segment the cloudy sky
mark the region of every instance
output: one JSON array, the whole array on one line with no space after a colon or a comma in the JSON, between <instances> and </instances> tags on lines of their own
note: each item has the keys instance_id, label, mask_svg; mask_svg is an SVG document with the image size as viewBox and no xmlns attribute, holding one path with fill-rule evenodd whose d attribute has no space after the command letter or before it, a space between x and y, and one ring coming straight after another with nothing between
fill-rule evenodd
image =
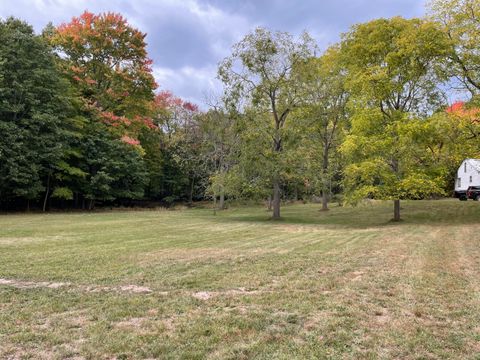
<instances>
[{"instance_id":1,"label":"cloudy sky","mask_svg":"<svg viewBox=\"0 0 480 360\"><path fill-rule=\"evenodd\" d=\"M248 32L258 26L265 26L275 30L287 31L296 34L306 29L317 41L320 47L324 48L338 40L341 33L347 31L351 25L380 17L390 17L398 15L406 17L422 16L425 12L425 0L305 0L297 1L289 0L205 0L0 0L0 17L4 18L12 15L21 18L32 24L38 32L50 21L57 25L70 20L73 16L77 16L87 9L92 12L114 11L122 13L129 22L147 34L149 54L154 61L154 70L155 76L162 89L172 90L178 96L203 105L206 94L219 92L219 83L215 80L217 63L230 53L231 46Z\"/></svg>"}]
</instances>

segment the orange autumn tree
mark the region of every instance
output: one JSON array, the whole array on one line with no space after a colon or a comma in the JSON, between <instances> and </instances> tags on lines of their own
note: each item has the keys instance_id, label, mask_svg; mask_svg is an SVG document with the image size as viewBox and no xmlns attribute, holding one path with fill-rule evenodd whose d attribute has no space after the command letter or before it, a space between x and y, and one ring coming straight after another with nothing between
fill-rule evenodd
<instances>
[{"instance_id":1,"label":"orange autumn tree","mask_svg":"<svg viewBox=\"0 0 480 360\"><path fill-rule=\"evenodd\" d=\"M446 110L447 114L461 118L466 120L470 124L474 125L480 123L480 108L473 106L467 106L466 102L460 101L456 101L450 106Z\"/></svg>"},{"instance_id":2,"label":"orange autumn tree","mask_svg":"<svg viewBox=\"0 0 480 360\"><path fill-rule=\"evenodd\" d=\"M154 91L157 85L152 74L151 61L148 57L146 47L145 34L134 28L119 14L113 13L103 13L98 15L85 11L81 16L75 17L68 23L62 24L56 28L51 39L59 54L64 59L63 64L67 75L79 92L89 110L95 111L99 120L111 126L125 142L134 145L138 143L136 138L141 128L151 128L155 127L150 117L153 109Z\"/></svg>"},{"instance_id":3,"label":"orange autumn tree","mask_svg":"<svg viewBox=\"0 0 480 360\"><path fill-rule=\"evenodd\" d=\"M467 157L480 157L480 108L476 105L474 100L469 103L466 103L462 101L457 101L447 108L446 112L450 120L454 122L456 126L463 135L463 139L462 144L464 148L468 149Z\"/></svg>"}]
</instances>

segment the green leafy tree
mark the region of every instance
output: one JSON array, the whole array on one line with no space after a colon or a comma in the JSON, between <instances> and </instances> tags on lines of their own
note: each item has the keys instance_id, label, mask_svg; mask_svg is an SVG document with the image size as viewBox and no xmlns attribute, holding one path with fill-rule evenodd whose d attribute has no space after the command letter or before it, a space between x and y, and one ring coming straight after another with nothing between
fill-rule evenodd
<instances>
[{"instance_id":1,"label":"green leafy tree","mask_svg":"<svg viewBox=\"0 0 480 360\"><path fill-rule=\"evenodd\" d=\"M51 196L70 199L78 192L93 204L95 200L111 201L115 199L131 199L143 197L144 191L140 186L146 186L149 194L155 196L158 192L158 174L161 170L161 156L159 144L160 131L150 117L155 114L154 91L156 87L151 68L152 61L147 56L145 34L134 28L119 14L112 13L94 14L87 11L68 22L57 27L47 26L43 34L59 54L58 63L75 91L74 96L80 98L82 103L78 111L86 121L76 129L72 129L72 150L68 153L71 161L63 164L60 174L61 184L70 182L70 186L60 186ZM145 180L145 163L148 170L148 181ZM113 137L103 133L106 128ZM138 174L132 173L133 169L138 169ZM92 158L92 154L97 154L99 158ZM72 162L78 166L71 168ZM80 175L79 179L72 178Z\"/></svg>"},{"instance_id":2,"label":"green leafy tree","mask_svg":"<svg viewBox=\"0 0 480 360\"><path fill-rule=\"evenodd\" d=\"M281 179L283 188L295 181L298 168L300 161L296 150L298 146L298 134L296 124L292 122L287 123L282 129L282 148L281 152L276 151L272 144L272 124L271 113L260 111L252 106L244 109L243 113L234 115L238 146L234 163L224 178L226 192L233 197L245 199L262 200L268 199L269 210L274 210L275 205L272 196L272 189L276 178Z\"/></svg>"},{"instance_id":3,"label":"green leafy tree","mask_svg":"<svg viewBox=\"0 0 480 360\"><path fill-rule=\"evenodd\" d=\"M198 106L175 96L170 91L162 91L156 97L156 104L157 114L155 120L162 132L162 143L163 175L161 181L163 188L163 200L169 203L181 199L186 200L191 204L194 198L202 196L207 185L208 179L206 162L202 152L202 135L198 121L199 113Z\"/></svg>"},{"instance_id":4,"label":"green leafy tree","mask_svg":"<svg viewBox=\"0 0 480 360\"><path fill-rule=\"evenodd\" d=\"M2 201L13 198L23 198L29 200L37 199L46 188L48 197L48 181L63 157L64 144L60 135L62 125L66 122L70 106L68 98L63 95L69 90L56 69L54 57L43 38L35 35L31 26L17 19L11 18L0 22L0 134L0 194Z\"/></svg>"},{"instance_id":5,"label":"green leafy tree","mask_svg":"<svg viewBox=\"0 0 480 360\"><path fill-rule=\"evenodd\" d=\"M294 39L290 34L282 32L272 32L263 28L259 28L244 37L241 41L234 45L232 55L224 60L220 65L218 75L225 85L228 98L236 103L242 98L246 106L252 105L260 115L253 117L249 127L257 127L256 119L262 123L259 127L266 141L270 142L271 152L269 158L271 162L269 178L273 188L273 218L280 218L281 191L283 170L280 165L285 153L285 133L290 113L301 103L300 89L302 85L294 75L293 69L313 55L315 46L309 35L305 33L298 39ZM271 120L265 123L266 118Z\"/></svg>"},{"instance_id":6,"label":"green leafy tree","mask_svg":"<svg viewBox=\"0 0 480 360\"><path fill-rule=\"evenodd\" d=\"M219 198L218 208L222 211L225 207L226 179L226 175L235 164L238 154L238 136L234 118L218 105L198 117L200 129L202 136L202 153L206 160L208 171L210 173L209 190L215 201Z\"/></svg>"},{"instance_id":7,"label":"green leafy tree","mask_svg":"<svg viewBox=\"0 0 480 360\"><path fill-rule=\"evenodd\" d=\"M300 143L299 151L303 156L306 169L300 172L306 174L305 178L308 182L309 186L322 193L322 210L328 210L328 199L333 179L339 170L340 154L338 150L341 143L343 133L348 123L347 107L348 95L346 84L345 72L340 63L340 56L338 47L331 47L321 58L312 58L304 65L299 68L300 76L304 83L304 94L305 104L296 111L295 116L303 120L304 132L304 138Z\"/></svg>"},{"instance_id":8,"label":"green leafy tree","mask_svg":"<svg viewBox=\"0 0 480 360\"><path fill-rule=\"evenodd\" d=\"M480 157L480 142L478 141L480 134L480 109L476 107L474 103L457 102L445 109L438 111L424 121L423 139L425 140L426 150L428 155L426 165L431 167L433 172L437 173L439 177L443 178L443 187L446 193L451 193L456 179L456 173L459 165L465 158L476 158Z\"/></svg>"},{"instance_id":9,"label":"green leafy tree","mask_svg":"<svg viewBox=\"0 0 480 360\"><path fill-rule=\"evenodd\" d=\"M164 190L163 183L165 172L165 156L163 148L164 140L164 134L160 131L152 131L149 129L144 129L140 132L139 139L145 154L143 157L148 174L148 180L145 192L146 197L153 200L161 198Z\"/></svg>"},{"instance_id":10,"label":"green leafy tree","mask_svg":"<svg viewBox=\"0 0 480 360\"><path fill-rule=\"evenodd\" d=\"M85 155L83 163L84 171L87 175L83 184L85 198L89 200L88 208L92 209L96 200L107 201L142 198L144 194L144 189L148 180L148 176L143 159L138 149L133 145L125 143L115 138L102 123L91 123L86 130L86 134L82 142L82 150Z\"/></svg>"},{"instance_id":11,"label":"green leafy tree","mask_svg":"<svg viewBox=\"0 0 480 360\"><path fill-rule=\"evenodd\" d=\"M390 19L381 19L354 26L352 30L344 36L341 47L343 61L348 72L347 79L347 87L352 94L351 108L353 113L351 130L343 145L343 152L350 163L345 170L345 194L352 200L367 197L394 200L394 221L400 220L400 199L417 198L440 192L440 188L436 180L422 168L421 156L425 154L419 153L415 134L421 124L420 119L424 118L430 110L440 107L442 97L437 88L440 80L434 70L438 62L445 54L445 45L444 34L434 23L418 19L407 20L398 17Z\"/></svg>"},{"instance_id":12,"label":"green leafy tree","mask_svg":"<svg viewBox=\"0 0 480 360\"><path fill-rule=\"evenodd\" d=\"M446 60L443 69L448 76L459 80L463 88L467 90L473 95L478 95L480 91L480 50L479 46L480 42L480 2L476 0L434 0L429 3L431 17L440 23L448 38L448 51L445 58Z\"/></svg>"}]
</instances>

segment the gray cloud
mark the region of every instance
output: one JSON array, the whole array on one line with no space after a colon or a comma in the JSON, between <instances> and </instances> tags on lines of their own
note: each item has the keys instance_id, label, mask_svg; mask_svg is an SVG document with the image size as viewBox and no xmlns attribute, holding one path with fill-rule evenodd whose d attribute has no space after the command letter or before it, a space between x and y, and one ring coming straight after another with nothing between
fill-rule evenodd
<instances>
[{"instance_id":1,"label":"gray cloud","mask_svg":"<svg viewBox=\"0 0 480 360\"><path fill-rule=\"evenodd\" d=\"M380 17L390 17L400 15L406 17L422 16L424 12L424 0L307 0L299 1L277 0L186 0L182 1L170 0L116 0L0 0L0 17L15 16L30 22L38 32L50 21L56 24L69 21L72 17L80 14L86 9L93 12L113 11L122 13L132 25L147 33L148 48L150 56L154 61L154 73L162 89L169 89L179 96L201 104L205 93L218 92L220 85L215 79L217 62L229 54L231 46L250 30L260 25L274 29L296 33L306 30L317 40L321 48L325 48L329 45L338 41L342 32L346 32L353 24Z\"/></svg>"}]
</instances>

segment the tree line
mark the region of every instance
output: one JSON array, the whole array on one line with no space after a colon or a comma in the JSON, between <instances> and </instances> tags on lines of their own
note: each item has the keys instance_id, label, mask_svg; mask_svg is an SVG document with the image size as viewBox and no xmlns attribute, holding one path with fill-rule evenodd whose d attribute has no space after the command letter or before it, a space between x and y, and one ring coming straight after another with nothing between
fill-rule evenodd
<instances>
[{"instance_id":1,"label":"tree line","mask_svg":"<svg viewBox=\"0 0 480 360\"><path fill-rule=\"evenodd\" d=\"M400 219L400 200L450 195L457 166L465 158L480 156L480 124L479 117L480 63L479 40L480 2L471 0L436 0L430 3L426 18L405 19L400 17L381 19L355 25L340 40L322 53L307 32L297 37L287 33L258 27L233 46L231 55L219 63L218 76L224 85L224 95L211 101L207 112L167 91L158 91L152 72L152 63L146 51L145 34L134 28L119 14L109 13L97 15L87 12L60 26L49 25L38 36L26 22L12 18L0 22L0 209L37 207L46 210L53 206L91 209L96 205L137 204L150 201L170 204L175 202L214 199L216 209L224 209L226 199L252 199L266 201L275 219L280 217L282 200L321 198L322 209L327 211L329 199L336 195L342 202L355 203L367 198L393 200L395 221ZM449 105L449 99L458 91L466 100Z\"/></svg>"}]
</instances>

